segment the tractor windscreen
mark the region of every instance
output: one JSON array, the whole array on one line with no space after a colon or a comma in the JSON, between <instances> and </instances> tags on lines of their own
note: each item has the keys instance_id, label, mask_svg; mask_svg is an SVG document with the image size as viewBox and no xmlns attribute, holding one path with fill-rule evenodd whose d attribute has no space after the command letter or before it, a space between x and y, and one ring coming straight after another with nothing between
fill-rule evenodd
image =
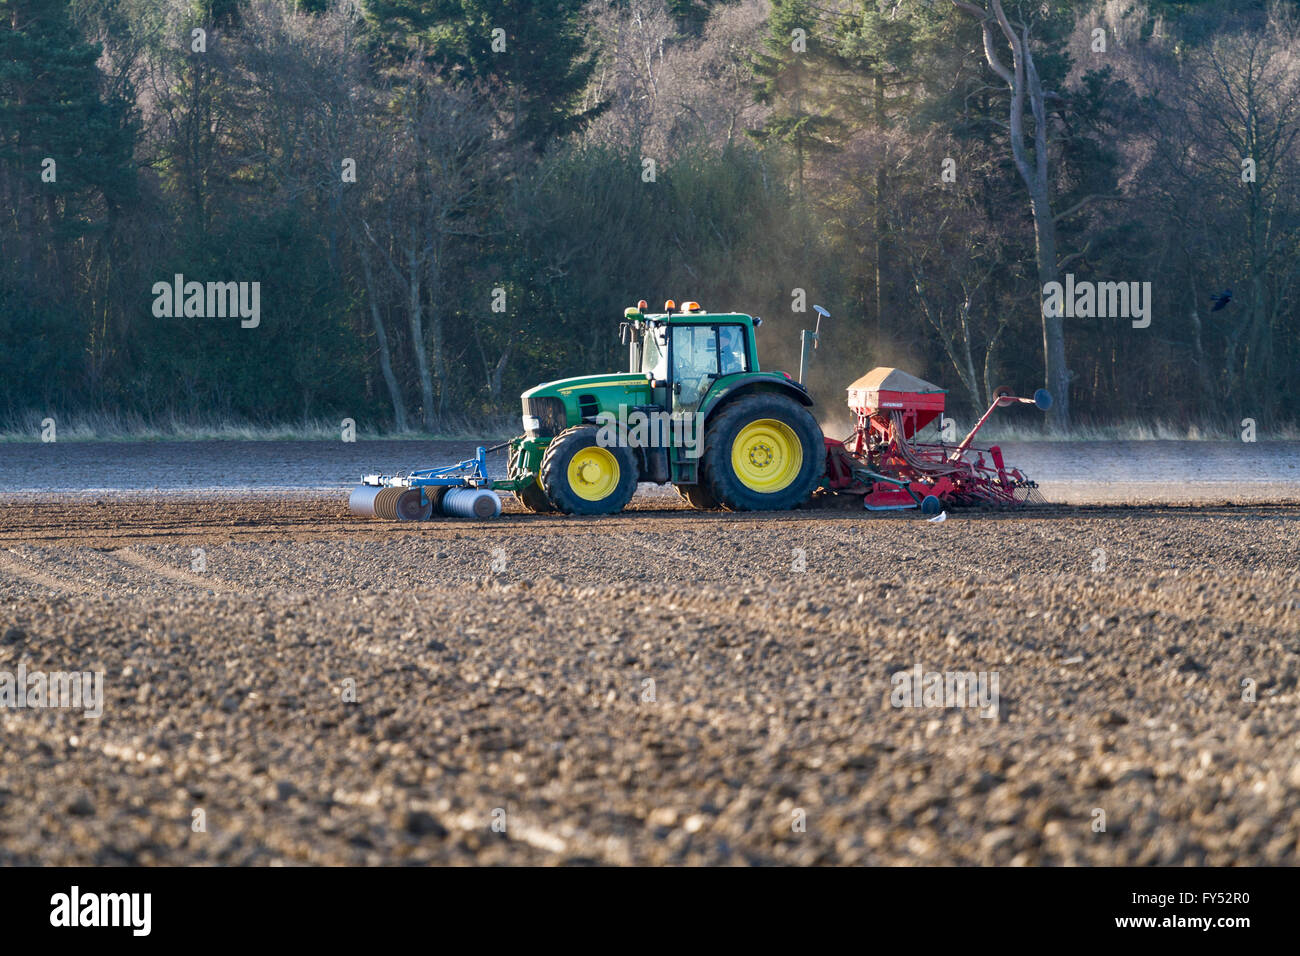
<instances>
[{"instance_id":1,"label":"tractor windscreen","mask_svg":"<svg viewBox=\"0 0 1300 956\"><path fill-rule=\"evenodd\" d=\"M678 407L695 407L718 374L719 367L717 327L708 325L681 325L673 328L673 380Z\"/></svg>"}]
</instances>

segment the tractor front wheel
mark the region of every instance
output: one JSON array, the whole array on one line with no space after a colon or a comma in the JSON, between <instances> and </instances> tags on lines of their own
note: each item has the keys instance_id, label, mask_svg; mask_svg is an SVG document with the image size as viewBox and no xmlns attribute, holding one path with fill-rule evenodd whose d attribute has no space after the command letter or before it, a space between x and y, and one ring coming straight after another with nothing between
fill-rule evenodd
<instances>
[{"instance_id":1,"label":"tractor front wheel","mask_svg":"<svg viewBox=\"0 0 1300 956\"><path fill-rule=\"evenodd\" d=\"M638 475L637 461L632 448L625 446L605 447L598 443L599 428L594 425L580 425L564 431L548 445L540 466L539 480L551 505L564 513L583 515L607 515L622 511L635 493Z\"/></svg>"},{"instance_id":2,"label":"tractor front wheel","mask_svg":"<svg viewBox=\"0 0 1300 956\"><path fill-rule=\"evenodd\" d=\"M826 457L824 438L815 418L801 405L779 394L761 394L744 397L725 408L708 424L702 461L704 485L717 501L732 511L790 510L807 502L825 473Z\"/></svg>"}]
</instances>

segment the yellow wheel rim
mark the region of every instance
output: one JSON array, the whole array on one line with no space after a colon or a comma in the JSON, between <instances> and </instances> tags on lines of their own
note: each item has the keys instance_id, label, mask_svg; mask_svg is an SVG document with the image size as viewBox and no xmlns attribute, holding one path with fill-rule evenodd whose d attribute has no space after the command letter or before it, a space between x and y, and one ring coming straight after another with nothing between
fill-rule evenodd
<instances>
[{"instance_id":1,"label":"yellow wheel rim","mask_svg":"<svg viewBox=\"0 0 1300 956\"><path fill-rule=\"evenodd\" d=\"M617 488L620 478L620 469L617 459L609 450L598 446L594 446L578 450L568 463L567 474L569 485L578 496L589 501L599 501L609 496Z\"/></svg>"},{"instance_id":2,"label":"yellow wheel rim","mask_svg":"<svg viewBox=\"0 0 1300 956\"><path fill-rule=\"evenodd\" d=\"M796 433L787 425L777 420L765 419L752 422L741 429L733 444L731 457L733 470L747 488L760 493L776 493L788 487L797 477L802 467L803 455L802 445Z\"/></svg>"}]
</instances>

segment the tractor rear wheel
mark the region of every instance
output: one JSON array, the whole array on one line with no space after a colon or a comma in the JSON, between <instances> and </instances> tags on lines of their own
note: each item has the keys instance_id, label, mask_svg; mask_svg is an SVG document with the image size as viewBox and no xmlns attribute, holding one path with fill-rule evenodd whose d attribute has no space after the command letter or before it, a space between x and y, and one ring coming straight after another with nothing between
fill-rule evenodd
<instances>
[{"instance_id":1,"label":"tractor rear wheel","mask_svg":"<svg viewBox=\"0 0 1300 956\"><path fill-rule=\"evenodd\" d=\"M579 425L564 431L548 445L539 469L539 480L551 505L564 513L583 515L606 515L622 511L635 493L638 476L636 456L629 446L604 447L598 443L599 428L594 425Z\"/></svg>"},{"instance_id":2,"label":"tractor rear wheel","mask_svg":"<svg viewBox=\"0 0 1300 956\"><path fill-rule=\"evenodd\" d=\"M825 444L821 429L809 411L797 402L776 393L745 396L722 410L707 426L702 464L703 484L719 503L733 511L790 510L807 502L824 475L826 464Z\"/></svg>"},{"instance_id":3,"label":"tractor rear wheel","mask_svg":"<svg viewBox=\"0 0 1300 956\"><path fill-rule=\"evenodd\" d=\"M712 510L719 507L718 502L704 485L700 484L686 485L677 484L675 487L679 496L689 504L694 510Z\"/></svg>"}]
</instances>

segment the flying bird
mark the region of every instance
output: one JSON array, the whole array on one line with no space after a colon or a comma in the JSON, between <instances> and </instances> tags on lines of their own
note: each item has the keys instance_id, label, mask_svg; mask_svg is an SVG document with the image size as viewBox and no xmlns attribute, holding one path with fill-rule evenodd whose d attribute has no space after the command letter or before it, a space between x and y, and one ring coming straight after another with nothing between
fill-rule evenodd
<instances>
[{"instance_id":1,"label":"flying bird","mask_svg":"<svg viewBox=\"0 0 1300 956\"><path fill-rule=\"evenodd\" d=\"M1231 302L1233 293L1231 289L1227 289L1213 298L1214 303L1210 311L1215 312L1222 310Z\"/></svg>"}]
</instances>

